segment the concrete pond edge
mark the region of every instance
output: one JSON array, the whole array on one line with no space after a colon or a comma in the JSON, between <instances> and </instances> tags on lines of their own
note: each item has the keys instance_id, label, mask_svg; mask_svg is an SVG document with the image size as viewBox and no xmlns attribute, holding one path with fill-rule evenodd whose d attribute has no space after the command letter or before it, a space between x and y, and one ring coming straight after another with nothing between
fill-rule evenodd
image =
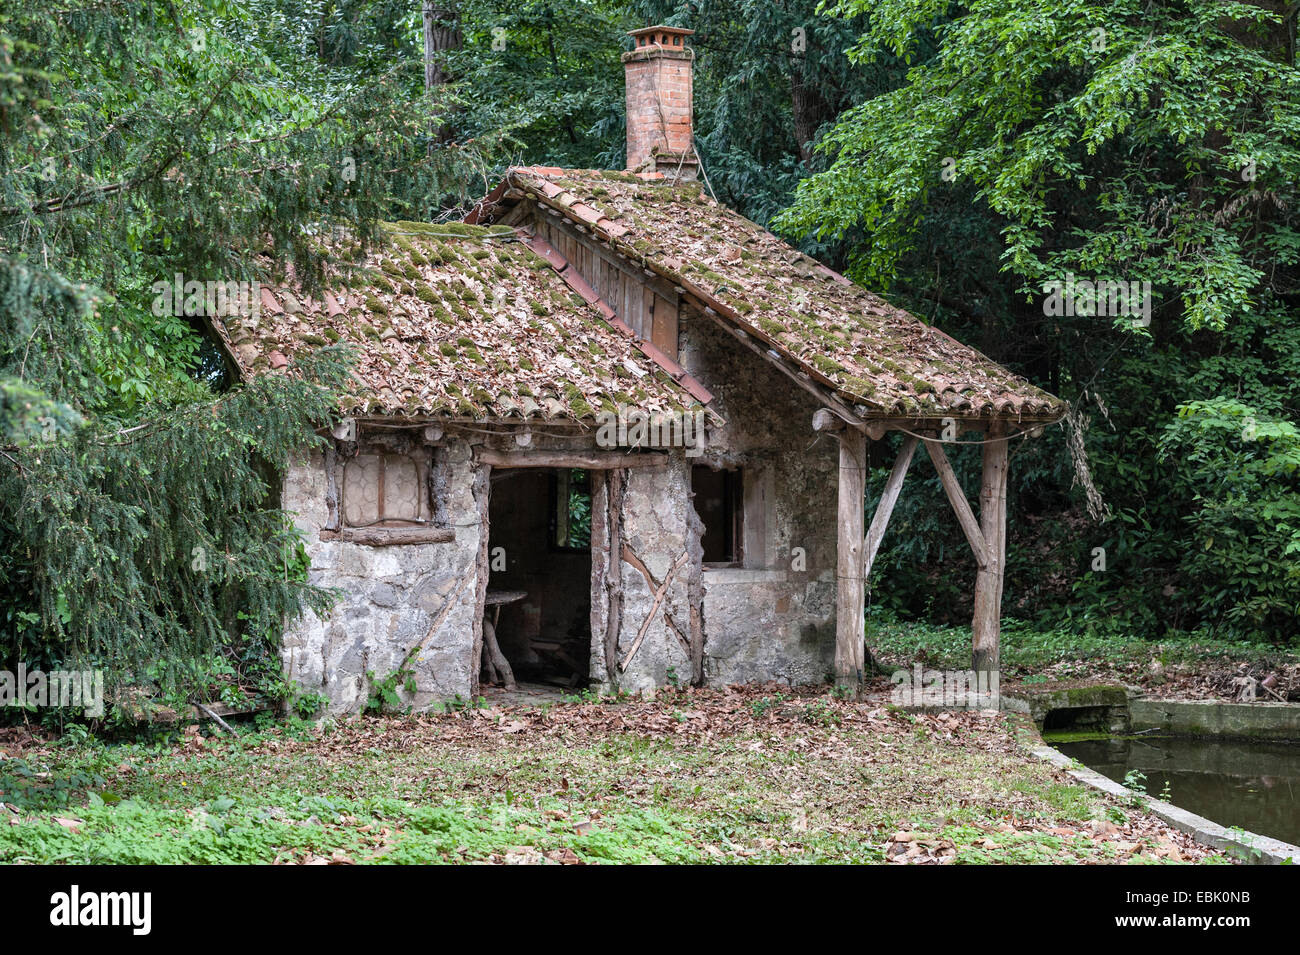
<instances>
[{"instance_id":1,"label":"concrete pond edge","mask_svg":"<svg viewBox=\"0 0 1300 955\"><path fill-rule=\"evenodd\" d=\"M1171 826L1189 835L1200 844L1224 851L1248 864L1300 864L1300 847L1269 837L1242 830L1233 830L1181 808L1126 787L1083 765L1041 741L1025 746L1029 753L1060 768L1079 782L1131 804L1138 804Z\"/></svg>"}]
</instances>

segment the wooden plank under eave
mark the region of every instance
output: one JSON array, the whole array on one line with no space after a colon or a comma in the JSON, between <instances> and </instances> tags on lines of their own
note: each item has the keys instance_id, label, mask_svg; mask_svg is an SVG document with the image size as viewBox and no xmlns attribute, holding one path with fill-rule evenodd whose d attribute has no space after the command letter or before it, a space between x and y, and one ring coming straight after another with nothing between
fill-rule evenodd
<instances>
[{"instance_id":1,"label":"wooden plank under eave","mask_svg":"<svg viewBox=\"0 0 1300 955\"><path fill-rule=\"evenodd\" d=\"M480 447L474 453L475 462L497 468L577 468L587 470L605 470L638 467L664 467L670 462L667 454L652 452L630 453L619 451L501 451Z\"/></svg>"},{"instance_id":2,"label":"wooden plank under eave","mask_svg":"<svg viewBox=\"0 0 1300 955\"><path fill-rule=\"evenodd\" d=\"M679 359L678 348L678 314L677 303L664 298L652 292L653 312L653 329L651 337L652 343L667 355L675 360Z\"/></svg>"},{"instance_id":3,"label":"wooden plank under eave","mask_svg":"<svg viewBox=\"0 0 1300 955\"><path fill-rule=\"evenodd\" d=\"M637 334L638 338L646 338L644 318L639 307L640 295L640 289L625 275L620 275L622 314Z\"/></svg>"}]
</instances>

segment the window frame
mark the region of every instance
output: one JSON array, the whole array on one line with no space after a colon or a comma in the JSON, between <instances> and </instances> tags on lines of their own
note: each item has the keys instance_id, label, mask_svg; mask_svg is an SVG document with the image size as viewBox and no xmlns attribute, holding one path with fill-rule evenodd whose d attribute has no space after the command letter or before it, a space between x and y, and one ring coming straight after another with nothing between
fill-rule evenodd
<instances>
[{"instance_id":1,"label":"window frame","mask_svg":"<svg viewBox=\"0 0 1300 955\"><path fill-rule=\"evenodd\" d=\"M593 497L592 471L573 467L553 471L550 475L549 487L550 503L547 527L547 542L548 550L561 553L575 553L586 552L591 549L591 541L581 545L561 543L559 538L561 514L562 507L565 520L566 540L571 518L568 495L561 496L561 487L572 488L572 471L582 471L585 476L585 487L589 503Z\"/></svg>"},{"instance_id":2,"label":"window frame","mask_svg":"<svg viewBox=\"0 0 1300 955\"><path fill-rule=\"evenodd\" d=\"M695 474L702 469L722 475L722 495L724 546L728 556L722 561L702 560L702 567L716 569L740 569L744 567L745 467L713 467L709 465L693 465L692 470L692 489L695 499L699 496L695 491ZM696 511L706 534L709 528L705 517L697 507ZM704 533L701 538L702 548Z\"/></svg>"}]
</instances>

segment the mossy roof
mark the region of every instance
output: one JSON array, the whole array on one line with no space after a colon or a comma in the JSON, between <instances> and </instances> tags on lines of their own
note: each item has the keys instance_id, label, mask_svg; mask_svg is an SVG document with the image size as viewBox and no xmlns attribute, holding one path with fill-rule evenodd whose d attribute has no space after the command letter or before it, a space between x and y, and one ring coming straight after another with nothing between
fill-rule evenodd
<instances>
[{"instance_id":1,"label":"mossy roof","mask_svg":"<svg viewBox=\"0 0 1300 955\"><path fill-rule=\"evenodd\" d=\"M1056 418L1064 412L1064 403L978 352L852 282L707 196L696 182L672 184L659 175L517 166L472 219L491 219L494 201L520 193L558 210L641 263L691 292L725 319L801 365L808 375L869 415Z\"/></svg>"},{"instance_id":2,"label":"mossy roof","mask_svg":"<svg viewBox=\"0 0 1300 955\"><path fill-rule=\"evenodd\" d=\"M289 366L300 351L343 342L355 350L354 387L344 400L342 411L379 415L591 420L597 412L626 404L651 413L690 410L698 406L692 397L623 335L613 329L508 227L397 222L385 226L389 241L368 258L363 269L345 282L335 270L318 298L292 288L262 288L260 309L256 315L227 317L215 323L242 374L249 375Z\"/></svg>"}]
</instances>

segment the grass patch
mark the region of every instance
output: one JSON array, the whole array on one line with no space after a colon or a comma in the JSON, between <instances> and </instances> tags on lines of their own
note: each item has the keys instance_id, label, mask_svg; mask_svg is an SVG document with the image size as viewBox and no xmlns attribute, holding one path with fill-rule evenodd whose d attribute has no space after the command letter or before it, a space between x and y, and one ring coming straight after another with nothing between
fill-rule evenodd
<instances>
[{"instance_id":1,"label":"grass patch","mask_svg":"<svg viewBox=\"0 0 1300 955\"><path fill-rule=\"evenodd\" d=\"M1000 649L1002 672L1009 675L1028 674L1053 665L1075 663L1081 675L1102 666L1121 667L1158 660L1162 664L1209 664L1236 661L1298 662L1300 655L1295 648L1279 648L1246 641L1217 640L1196 634L1181 634L1156 641L1138 640L1123 634L1040 629L1018 620L1003 618ZM867 619L867 641L875 654L892 664L908 664L918 660L943 669L965 669L971 665L971 627L941 626L899 619L882 610L873 610Z\"/></svg>"},{"instance_id":2,"label":"grass patch","mask_svg":"<svg viewBox=\"0 0 1300 955\"><path fill-rule=\"evenodd\" d=\"M434 863L483 862L688 863L878 862L902 858L900 832L941 861L1103 861L1119 857L1108 842L1124 841L1123 859L1154 862L1166 829L1134 810L1117 827L1115 806L1102 795L1079 787L1017 747L1009 718L979 713L911 714L833 696L771 687L724 691L674 690L650 701L601 700L588 696L544 707L466 708L435 716L370 718L315 726L298 722L226 737L177 736L154 743L31 746L22 756L31 773L77 782L47 793L27 791L17 812L0 821L0 862L167 863Z\"/></svg>"}]
</instances>

